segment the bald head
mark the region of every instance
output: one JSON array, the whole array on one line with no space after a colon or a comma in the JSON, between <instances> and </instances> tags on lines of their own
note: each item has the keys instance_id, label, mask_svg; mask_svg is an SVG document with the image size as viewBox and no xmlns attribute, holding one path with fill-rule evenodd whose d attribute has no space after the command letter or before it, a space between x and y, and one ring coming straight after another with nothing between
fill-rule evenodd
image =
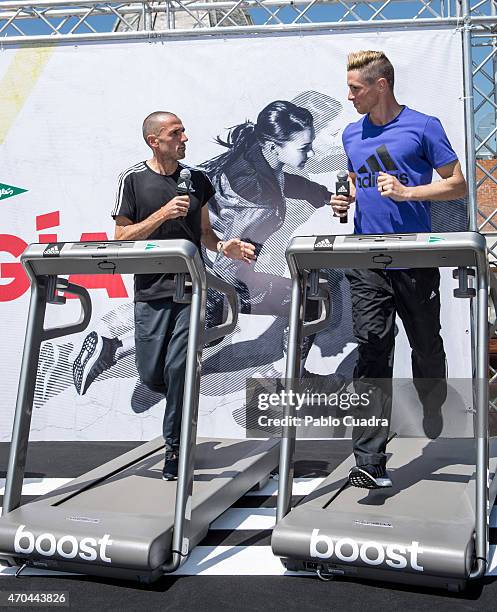
<instances>
[{"instance_id":1,"label":"bald head","mask_svg":"<svg viewBox=\"0 0 497 612\"><path fill-rule=\"evenodd\" d=\"M161 165L174 166L178 160L183 159L186 153L186 142L188 141L182 121L176 114L165 111L157 111L152 113L144 120L142 130L145 141L152 151L155 159Z\"/></svg>"},{"instance_id":2,"label":"bald head","mask_svg":"<svg viewBox=\"0 0 497 612\"><path fill-rule=\"evenodd\" d=\"M170 119L178 119L178 117L173 113L166 111L155 111L146 117L143 123L142 130L143 137L148 145L147 137L148 135L158 136L161 130L164 126L164 122Z\"/></svg>"}]
</instances>

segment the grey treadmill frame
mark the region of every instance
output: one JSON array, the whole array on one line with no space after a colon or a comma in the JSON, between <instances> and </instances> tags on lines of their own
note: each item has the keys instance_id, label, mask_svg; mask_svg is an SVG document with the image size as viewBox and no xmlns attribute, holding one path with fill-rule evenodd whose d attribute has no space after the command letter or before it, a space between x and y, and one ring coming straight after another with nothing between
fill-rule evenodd
<instances>
[{"instance_id":1,"label":"grey treadmill frame","mask_svg":"<svg viewBox=\"0 0 497 612\"><path fill-rule=\"evenodd\" d=\"M287 387L298 374L297 366L302 330L302 308L305 291L305 279L310 270L326 268L376 268L385 269L397 267L446 267L450 258L450 267L461 266L476 267L476 297L475 322L476 336L475 365L477 385L476 420L475 434L476 444L475 533L476 567L470 574L469 579L481 578L485 573L488 543L488 520L487 503L489 492L487 473L489 456L488 447L488 388L487 382L488 346L488 271L486 239L476 232L456 233L405 234L373 236L328 236L331 245L329 250L314 250L317 236L293 238L286 250L286 256L292 279L292 296L290 310L288 347L286 369ZM280 465L276 524L291 510L291 502L296 428L288 426L284 428L280 449ZM285 406L284 416L293 416L294 407L288 402ZM317 265L320 259L327 265Z\"/></svg>"},{"instance_id":2,"label":"grey treadmill frame","mask_svg":"<svg viewBox=\"0 0 497 612\"><path fill-rule=\"evenodd\" d=\"M30 244L21 256L21 261L31 282L31 294L8 466L2 516L20 506L30 429L34 393L41 341L83 331L91 320L91 299L86 289L58 278L58 274L82 273L93 274L157 272L159 267L165 272L190 275L192 286L189 336L188 341L177 488L171 559L160 568L165 572L174 572L186 558L189 551L189 536L184 525L190 525L195 457L201 354L204 343L227 334L235 329L238 316L238 298L234 288L206 270L196 245L186 240L153 240L153 248L146 249L151 241L122 241L90 243L63 243L58 257L45 256L46 244ZM78 322L46 329L44 323L47 301L53 296L54 289L76 295L81 303L82 311ZM226 320L219 325L205 330L205 310L206 294L209 286L227 295L229 307Z\"/></svg>"}]
</instances>

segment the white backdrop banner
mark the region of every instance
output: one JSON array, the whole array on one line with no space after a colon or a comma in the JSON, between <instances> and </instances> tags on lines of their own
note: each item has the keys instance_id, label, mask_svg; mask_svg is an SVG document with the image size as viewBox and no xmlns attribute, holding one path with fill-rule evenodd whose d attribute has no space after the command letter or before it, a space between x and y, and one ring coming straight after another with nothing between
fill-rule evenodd
<instances>
[{"instance_id":1,"label":"white backdrop banner","mask_svg":"<svg viewBox=\"0 0 497 612\"><path fill-rule=\"evenodd\" d=\"M303 168L284 168L333 190L337 171L347 166L341 142L342 128L359 118L347 99L346 54L357 49L383 49L396 69L396 94L400 103L440 118L459 157L464 162L463 76L460 33L447 29L422 30L203 38L49 45L41 47L4 47L0 53L0 266L1 389L0 440L10 440L29 298L29 285L18 258L28 243L112 239L113 233L112 211L119 173L150 155L141 137L141 123L153 110L171 110L182 118L189 138L186 162L195 166L216 167L205 163L226 151L216 138L226 139L230 127L256 120L260 111L275 100L291 101L312 111L315 131L314 153ZM70 278L89 288L94 306L91 324L86 332L43 343L36 386L31 439L50 440L148 439L160 433L165 399L147 390L138 379L134 363L132 278L101 276ZM241 235L261 235L259 259L244 275L248 295L236 332L217 345L204 350L198 433L240 437L245 435L245 387L247 377L276 377L284 373L289 301L289 275L283 252L292 235L352 232L351 225L340 225L325 205L302 198L283 197L278 211L265 208L247 196L235 216ZM330 327L307 346L306 371L322 376L337 371L350 375L356 358L348 287L341 270L328 274L335 310ZM442 328L451 378L470 377L469 301L452 299L453 280L447 272L442 277ZM78 392L72 364L93 341L104 348L101 372ZM464 229L465 209L461 203L445 203L434 208L434 231ZM210 203L212 222L221 237L230 221L230 194L220 174L214 184L222 194ZM410 377L409 347L399 322L395 376ZM68 300L67 306L48 306L48 324L71 320L78 308L76 300Z\"/></svg>"}]
</instances>

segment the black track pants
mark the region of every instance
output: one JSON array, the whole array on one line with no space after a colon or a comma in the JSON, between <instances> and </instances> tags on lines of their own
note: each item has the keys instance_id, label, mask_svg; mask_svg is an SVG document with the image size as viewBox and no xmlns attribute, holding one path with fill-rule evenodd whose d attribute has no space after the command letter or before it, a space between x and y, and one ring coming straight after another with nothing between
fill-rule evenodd
<instances>
[{"instance_id":1,"label":"black track pants","mask_svg":"<svg viewBox=\"0 0 497 612\"><path fill-rule=\"evenodd\" d=\"M135 329L136 363L142 382L152 390L166 395L166 405L163 423L163 433L167 448L178 448L180 440L181 420L182 413L190 312L190 304L174 303L171 297L147 302L135 302Z\"/></svg>"},{"instance_id":2,"label":"black track pants","mask_svg":"<svg viewBox=\"0 0 497 612\"><path fill-rule=\"evenodd\" d=\"M439 401L443 403L446 395L446 368L444 347L440 332L440 296L439 292L440 276L438 269L379 270L373 269L347 271L346 275L350 283L353 312L353 327L358 346L358 358L354 372L355 384L359 392L365 391L357 379L381 379L374 382L377 390L369 406L359 408L354 416L365 417L375 416L390 421L391 407L391 381L393 369L395 334L395 317L397 312L403 322L412 351L411 358L413 379L421 400L431 392L422 379L443 380L443 390L438 392ZM355 427L353 433L354 451L358 465L385 463L385 451L389 427L373 427Z\"/></svg>"}]
</instances>

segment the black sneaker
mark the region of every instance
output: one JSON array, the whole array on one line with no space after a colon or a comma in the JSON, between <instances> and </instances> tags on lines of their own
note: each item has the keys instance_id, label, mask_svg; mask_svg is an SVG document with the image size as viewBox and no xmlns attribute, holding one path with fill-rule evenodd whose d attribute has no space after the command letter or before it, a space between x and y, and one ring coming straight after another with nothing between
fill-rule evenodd
<instances>
[{"instance_id":1,"label":"black sneaker","mask_svg":"<svg viewBox=\"0 0 497 612\"><path fill-rule=\"evenodd\" d=\"M178 458L179 460L178 450L172 449L174 450L166 450L165 457L165 461L164 466L162 472L162 479L168 481L173 481L177 479L178 473Z\"/></svg>"},{"instance_id":2,"label":"black sneaker","mask_svg":"<svg viewBox=\"0 0 497 612\"><path fill-rule=\"evenodd\" d=\"M392 487L392 482L386 470L383 466L375 465L365 465L361 466L354 466L349 473L349 482L352 486L369 489L374 489Z\"/></svg>"},{"instance_id":3,"label":"black sneaker","mask_svg":"<svg viewBox=\"0 0 497 612\"><path fill-rule=\"evenodd\" d=\"M78 394L83 395L95 379L104 371L108 369L116 363L116 350L123 344L118 338L107 338L99 335L94 331L87 335L83 343L80 351L73 364L73 381Z\"/></svg>"},{"instance_id":4,"label":"black sneaker","mask_svg":"<svg viewBox=\"0 0 497 612\"><path fill-rule=\"evenodd\" d=\"M413 382L423 407L423 427L425 435L431 439L436 439L441 435L443 428L442 406L443 406L447 397L447 383L446 378L433 379L423 378L414 378Z\"/></svg>"},{"instance_id":5,"label":"black sneaker","mask_svg":"<svg viewBox=\"0 0 497 612\"><path fill-rule=\"evenodd\" d=\"M442 413L442 408L447 396L447 384L445 379L435 381L430 380L420 382L425 383L424 387L419 384L420 380L416 381L419 395L423 406L423 428L426 436L431 439L436 439L441 435L444 423Z\"/></svg>"},{"instance_id":6,"label":"black sneaker","mask_svg":"<svg viewBox=\"0 0 497 612\"><path fill-rule=\"evenodd\" d=\"M426 436L430 439L435 439L439 437L443 429L443 419L440 405L429 405L423 404L423 429Z\"/></svg>"}]
</instances>

